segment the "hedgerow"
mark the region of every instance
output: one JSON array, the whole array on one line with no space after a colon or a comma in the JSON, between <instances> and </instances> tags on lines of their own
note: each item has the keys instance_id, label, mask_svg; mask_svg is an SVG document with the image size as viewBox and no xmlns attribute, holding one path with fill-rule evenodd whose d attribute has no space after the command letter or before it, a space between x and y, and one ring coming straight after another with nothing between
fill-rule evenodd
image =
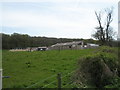
<instances>
[{"instance_id":1,"label":"hedgerow","mask_svg":"<svg viewBox=\"0 0 120 90\"><path fill-rule=\"evenodd\" d=\"M75 73L73 77L72 78L74 82L82 87L88 86L99 87L104 87L108 85L114 85L115 83L115 82L114 82L116 78L119 78L119 72L117 71L120 71L119 65L120 65L118 58L117 51L118 50L113 48L107 47L102 47L101 49L97 49L97 51L95 51L95 52L80 58L78 64L78 68ZM120 83L118 82L116 80L116 84L117 83Z\"/></svg>"}]
</instances>

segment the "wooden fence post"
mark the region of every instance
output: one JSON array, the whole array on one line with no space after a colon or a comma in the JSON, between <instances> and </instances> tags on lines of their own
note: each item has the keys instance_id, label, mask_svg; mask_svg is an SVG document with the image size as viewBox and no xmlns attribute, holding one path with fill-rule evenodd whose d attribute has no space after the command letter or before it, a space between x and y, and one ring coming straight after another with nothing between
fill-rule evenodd
<instances>
[{"instance_id":1,"label":"wooden fence post","mask_svg":"<svg viewBox=\"0 0 120 90\"><path fill-rule=\"evenodd\" d=\"M57 76L58 82L58 88L61 88L61 76L60 72Z\"/></svg>"}]
</instances>

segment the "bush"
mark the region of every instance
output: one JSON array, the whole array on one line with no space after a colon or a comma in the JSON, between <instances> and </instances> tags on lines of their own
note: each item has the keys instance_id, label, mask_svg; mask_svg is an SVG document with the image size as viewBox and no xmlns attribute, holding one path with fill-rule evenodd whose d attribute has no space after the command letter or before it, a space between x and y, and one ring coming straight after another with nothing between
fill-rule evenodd
<instances>
[{"instance_id":1,"label":"bush","mask_svg":"<svg viewBox=\"0 0 120 90\"><path fill-rule=\"evenodd\" d=\"M120 90L120 77L115 77L112 81L113 83L109 85L106 85L105 88L119 88Z\"/></svg>"},{"instance_id":2,"label":"bush","mask_svg":"<svg viewBox=\"0 0 120 90\"><path fill-rule=\"evenodd\" d=\"M117 54L118 52L118 48L114 48L106 46L104 46L100 47L99 49L96 49L102 52L110 53L114 53Z\"/></svg>"},{"instance_id":3,"label":"bush","mask_svg":"<svg viewBox=\"0 0 120 90\"><path fill-rule=\"evenodd\" d=\"M98 53L86 56L81 58L78 63L78 69L73 77L74 82L76 82L78 84L85 86L85 85L89 85L97 87L103 87L107 85L112 84L112 81L117 74L116 69L118 69L118 63L117 59L118 60L116 55L110 53L102 52L98 52Z\"/></svg>"}]
</instances>

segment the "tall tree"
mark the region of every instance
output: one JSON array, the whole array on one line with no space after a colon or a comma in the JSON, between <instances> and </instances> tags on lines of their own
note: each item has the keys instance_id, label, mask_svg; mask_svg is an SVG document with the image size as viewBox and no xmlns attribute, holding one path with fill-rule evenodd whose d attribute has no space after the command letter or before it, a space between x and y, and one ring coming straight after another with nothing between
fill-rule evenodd
<instances>
[{"instance_id":1,"label":"tall tree","mask_svg":"<svg viewBox=\"0 0 120 90\"><path fill-rule=\"evenodd\" d=\"M101 43L102 44L110 44L110 41L112 41L115 34L115 33L110 25L113 20L113 8L108 8L103 11L97 12L95 10L95 14L98 22L98 26L94 28L97 30L94 34L91 35L95 38L98 39Z\"/></svg>"}]
</instances>

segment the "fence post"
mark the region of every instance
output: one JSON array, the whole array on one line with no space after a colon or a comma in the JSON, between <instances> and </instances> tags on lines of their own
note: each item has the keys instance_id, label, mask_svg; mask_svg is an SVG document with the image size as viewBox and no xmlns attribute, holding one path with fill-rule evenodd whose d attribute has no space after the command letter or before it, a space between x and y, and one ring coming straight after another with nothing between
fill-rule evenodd
<instances>
[{"instance_id":1,"label":"fence post","mask_svg":"<svg viewBox=\"0 0 120 90\"><path fill-rule=\"evenodd\" d=\"M2 69L0 69L0 90L2 90Z\"/></svg>"},{"instance_id":2,"label":"fence post","mask_svg":"<svg viewBox=\"0 0 120 90\"><path fill-rule=\"evenodd\" d=\"M58 82L58 88L61 88L61 74L59 72L57 76Z\"/></svg>"}]
</instances>

